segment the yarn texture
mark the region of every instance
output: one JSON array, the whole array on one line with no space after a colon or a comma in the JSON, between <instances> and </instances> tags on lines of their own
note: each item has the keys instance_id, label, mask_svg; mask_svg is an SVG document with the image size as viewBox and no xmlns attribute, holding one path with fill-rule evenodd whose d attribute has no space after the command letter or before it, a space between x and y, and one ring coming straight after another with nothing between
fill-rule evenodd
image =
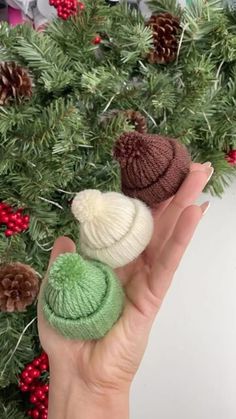
<instances>
[{"instance_id":1,"label":"yarn texture","mask_svg":"<svg viewBox=\"0 0 236 419\"><path fill-rule=\"evenodd\" d=\"M141 134L137 132L128 132L121 135L114 147L114 156L120 164L122 184L122 190L125 195L136 198L141 200L151 207L171 197L176 193L189 172L191 158L185 146L178 141L170 138L157 135L145 134Z\"/></svg>"},{"instance_id":2,"label":"yarn texture","mask_svg":"<svg viewBox=\"0 0 236 419\"><path fill-rule=\"evenodd\" d=\"M86 190L77 194L72 203L72 211L76 219L81 222L80 229L80 249L83 255L103 262L113 268L117 268L125 265L137 258L144 250L150 241L153 233L153 218L151 212L144 203L136 199L129 198L120 193L112 192L101 193L99 190Z\"/></svg>"},{"instance_id":3,"label":"yarn texture","mask_svg":"<svg viewBox=\"0 0 236 419\"><path fill-rule=\"evenodd\" d=\"M122 286L112 270L107 266L99 262L85 260L79 255L75 253L66 253L59 256L53 264L49 272L48 280L44 289L42 299L43 312L46 319L59 333L68 338L81 340L98 339L104 336L112 327L116 322L122 313L124 302L124 294Z\"/></svg>"}]
</instances>

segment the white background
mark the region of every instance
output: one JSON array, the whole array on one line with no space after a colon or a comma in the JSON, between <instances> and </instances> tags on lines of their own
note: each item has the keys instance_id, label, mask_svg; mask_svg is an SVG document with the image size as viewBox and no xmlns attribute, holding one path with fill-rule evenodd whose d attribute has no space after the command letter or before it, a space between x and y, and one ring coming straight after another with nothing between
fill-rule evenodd
<instances>
[{"instance_id":1,"label":"white background","mask_svg":"<svg viewBox=\"0 0 236 419\"><path fill-rule=\"evenodd\" d=\"M131 406L131 419L236 419L236 239L236 181L222 199L209 197L211 202L211 207L202 221L170 289L156 321L149 341L149 345L132 389ZM202 200L206 200L209 196L203 195Z\"/></svg>"}]
</instances>

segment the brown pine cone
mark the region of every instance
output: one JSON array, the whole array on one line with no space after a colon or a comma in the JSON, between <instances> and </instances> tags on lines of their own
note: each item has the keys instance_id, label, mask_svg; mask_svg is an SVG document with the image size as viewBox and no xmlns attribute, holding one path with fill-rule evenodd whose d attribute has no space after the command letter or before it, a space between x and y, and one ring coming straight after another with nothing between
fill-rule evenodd
<instances>
[{"instance_id":1,"label":"brown pine cone","mask_svg":"<svg viewBox=\"0 0 236 419\"><path fill-rule=\"evenodd\" d=\"M21 312L25 311L27 306L32 304L36 297L38 293L39 289L39 280L38 276L34 270L28 265L23 264L19 262L4 264L0 265L0 311L7 312L12 312L16 311Z\"/></svg>"},{"instance_id":2,"label":"brown pine cone","mask_svg":"<svg viewBox=\"0 0 236 419\"><path fill-rule=\"evenodd\" d=\"M147 124L146 117L139 112L132 109L125 110L113 109L109 111L102 115L101 120L102 123L106 123L111 120L115 117L120 114L124 115L129 122L135 127L135 130L141 133L146 133L147 131Z\"/></svg>"},{"instance_id":3,"label":"brown pine cone","mask_svg":"<svg viewBox=\"0 0 236 419\"><path fill-rule=\"evenodd\" d=\"M14 101L20 102L24 99L28 98L32 96L32 80L27 70L21 67L14 62L0 62L0 105L7 105L9 102Z\"/></svg>"},{"instance_id":4,"label":"brown pine cone","mask_svg":"<svg viewBox=\"0 0 236 419\"><path fill-rule=\"evenodd\" d=\"M143 115L138 111L132 110L133 109L125 111L124 112L124 113L127 118L134 126L136 131L140 132L141 133L146 133L147 131L147 122L145 116Z\"/></svg>"},{"instance_id":5,"label":"brown pine cone","mask_svg":"<svg viewBox=\"0 0 236 419\"><path fill-rule=\"evenodd\" d=\"M168 13L161 13L157 15L152 15L147 24L151 28L153 32L153 41L154 47L149 53L147 58L150 63L159 63L163 64L171 62L175 60L177 55L178 47L178 35L180 31L179 18L172 15Z\"/></svg>"}]
</instances>

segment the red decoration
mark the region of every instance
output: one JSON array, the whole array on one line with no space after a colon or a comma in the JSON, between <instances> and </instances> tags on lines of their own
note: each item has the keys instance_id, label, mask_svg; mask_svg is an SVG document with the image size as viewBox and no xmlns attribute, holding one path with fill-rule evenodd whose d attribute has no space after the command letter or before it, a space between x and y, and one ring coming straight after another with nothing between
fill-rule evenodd
<instances>
[{"instance_id":1,"label":"red decoration","mask_svg":"<svg viewBox=\"0 0 236 419\"><path fill-rule=\"evenodd\" d=\"M76 0L49 0L49 5L54 6L57 10L58 17L64 20L66 20L70 17L77 14L79 12L77 11L82 11L85 7L83 3Z\"/></svg>"},{"instance_id":2,"label":"red decoration","mask_svg":"<svg viewBox=\"0 0 236 419\"><path fill-rule=\"evenodd\" d=\"M30 219L29 215L25 215L23 214L23 210L24 209L20 208L15 211L14 210L11 206L3 202L0 202L0 226L1 224L6 226L4 233L6 237L9 237L16 234L28 229L29 225Z\"/></svg>"},{"instance_id":3,"label":"red decoration","mask_svg":"<svg viewBox=\"0 0 236 419\"><path fill-rule=\"evenodd\" d=\"M95 46L96 45L100 44L102 39L101 38L98 34L95 38L93 38L92 42Z\"/></svg>"},{"instance_id":4,"label":"red decoration","mask_svg":"<svg viewBox=\"0 0 236 419\"><path fill-rule=\"evenodd\" d=\"M24 393L29 392L29 400L31 407L27 413L29 417L34 418L43 419L47 419L48 413L48 397L49 385L42 380L41 374L49 371L49 367L47 354L44 351L40 356L36 358L30 363L25 367L20 376L19 384L20 390Z\"/></svg>"},{"instance_id":5,"label":"red decoration","mask_svg":"<svg viewBox=\"0 0 236 419\"><path fill-rule=\"evenodd\" d=\"M230 150L226 155L226 160L227 160L229 164L234 165L236 165L236 150L234 149L235 150Z\"/></svg>"}]
</instances>

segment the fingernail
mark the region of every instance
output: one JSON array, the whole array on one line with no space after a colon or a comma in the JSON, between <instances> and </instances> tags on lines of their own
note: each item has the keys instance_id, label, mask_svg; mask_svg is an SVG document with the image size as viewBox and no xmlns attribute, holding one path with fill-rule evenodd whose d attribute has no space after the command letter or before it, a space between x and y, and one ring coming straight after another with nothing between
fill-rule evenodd
<instances>
[{"instance_id":1,"label":"fingernail","mask_svg":"<svg viewBox=\"0 0 236 419\"><path fill-rule=\"evenodd\" d=\"M205 215L210 207L210 202L209 201L205 202L205 203L201 205L202 213L202 215Z\"/></svg>"},{"instance_id":2,"label":"fingernail","mask_svg":"<svg viewBox=\"0 0 236 419\"><path fill-rule=\"evenodd\" d=\"M202 164L202 165L206 167L211 167L211 163L212 162L208 161Z\"/></svg>"},{"instance_id":3,"label":"fingernail","mask_svg":"<svg viewBox=\"0 0 236 419\"><path fill-rule=\"evenodd\" d=\"M208 167L206 171L206 172L208 175L207 184L209 182L214 172L214 168L212 167Z\"/></svg>"}]
</instances>

